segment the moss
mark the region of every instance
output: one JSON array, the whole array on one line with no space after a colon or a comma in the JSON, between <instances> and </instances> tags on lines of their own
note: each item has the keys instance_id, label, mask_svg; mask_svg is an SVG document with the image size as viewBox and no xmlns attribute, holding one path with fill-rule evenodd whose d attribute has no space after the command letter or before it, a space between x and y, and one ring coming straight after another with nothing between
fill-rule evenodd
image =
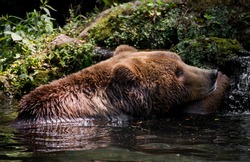
<instances>
[{"instance_id":1,"label":"moss","mask_svg":"<svg viewBox=\"0 0 250 162\"><path fill-rule=\"evenodd\" d=\"M178 17L181 10L176 8L176 5L171 3L162 3L148 2L141 5L134 7L128 4L115 8L109 15L104 18L95 26L89 30L89 38L95 41L98 45L103 46L114 47L120 44L127 44L135 46L138 48L165 48L170 46L176 43L177 38L176 25L176 21Z\"/></svg>"},{"instance_id":2,"label":"moss","mask_svg":"<svg viewBox=\"0 0 250 162\"><path fill-rule=\"evenodd\" d=\"M90 29L88 37L90 37L88 38L94 40L97 42L101 45L105 45L101 42L103 42L107 39L113 35L116 30L116 28L121 26L121 22L118 18L120 14L121 15L124 10L122 7L115 7L109 14L96 23L94 27Z\"/></svg>"},{"instance_id":3,"label":"moss","mask_svg":"<svg viewBox=\"0 0 250 162\"><path fill-rule=\"evenodd\" d=\"M151 1L145 1L145 2L136 7L127 4L116 7L93 27L89 31L88 38L94 40L98 45L106 47L114 47L120 44L127 44L135 46L138 48L169 48L186 39L192 39L202 37L218 37L235 39L237 36L237 29L234 23L238 21L235 15L237 8L233 6L227 6L220 3L211 3L210 7L205 7L201 10L196 10L194 9L190 11L189 5L184 5L169 3L163 3Z\"/></svg>"},{"instance_id":4,"label":"moss","mask_svg":"<svg viewBox=\"0 0 250 162\"><path fill-rule=\"evenodd\" d=\"M219 67L225 65L226 62L237 56L237 52L240 50L241 46L239 42L237 40L220 38L216 37L205 37L207 38L202 38L192 39L186 40L179 43L171 49L173 51L179 53L185 62L191 65L208 68L214 68Z\"/></svg>"},{"instance_id":5,"label":"moss","mask_svg":"<svg viewBox=\"0 0 250 162\"><path fill-rule=\"evenodd\" d=\"M36 80L36 84L40 85L46 83L50 80L50 74L49 76L50 71L48 70L38 70L37 73L38 74L36 74L34 79Z\"/></svg>"}]
</instances>

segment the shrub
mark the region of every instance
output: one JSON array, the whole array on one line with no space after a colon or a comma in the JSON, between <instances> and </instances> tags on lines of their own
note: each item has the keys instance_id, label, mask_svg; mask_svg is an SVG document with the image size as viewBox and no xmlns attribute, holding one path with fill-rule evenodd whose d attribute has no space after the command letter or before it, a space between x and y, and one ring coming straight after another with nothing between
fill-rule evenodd
<instances>
[{"instance_id":1,"label":"shrub","mask_svg":"<svg viewBox=\"0 0 250 162\"><path fill-rule=\"evenodd\" d=\"M2 16L0 19L0 38L1 36L0 43L0 71L3 71L9 68L10 65L19 59L25 58L29 55L39 52L46 47L46 41L48 41L50 36L55 32L53 26L53 21L54 19L50 17L50 13L49 9L53 9L47 5L48 1L41 1L41 8L40 6L41 11L34 11L26 14L26 19L22 19L14 16Z\"/></svg>"},{"instance_id":2,"label":"shrub","mask_svg":"<svg viewBox=\"0 0 250 162\"><path fill-rule=\"evenodd\" d=\"M129 44L141 48L147 47L148 48L162 48L169 47L176 42L176 20L180 11L173 3L162 3L159 1L158 3L152 2L148 2L142 5L136 7L130 4L121 5L113 9L111 13L107 16L97 23L97 25L90 29L89 33L89 39L94 40L98 44L102 46L114 47L120 44Z\"/></svg>"},{"instance_id":3,"label":"shrub","mask_svg":"<svg viewBox=\"0 0 250 162\"><path fill-rule=\"evenodd\" d=\"M179 43L171 49L173 51L178 53L186 63L195 66L207 68L214 68L219 67L223 65L228 61L235 57L241 46L238 41L230 39L227 39L215 37L202 37L204 38L191 39L183 41Z\"/></svg>"},{"instance_id":4,"label":"shrub","mask_svg":"<svg viewBox=\"0 0 250 162\"><path fill-rule=\"evenodd\" d=\"M236 37L237 30L233 25L232 15L235 13L235 9L229 6L224 6L220 4L215 5L198 12L194 10L190 11L188 6L171 3L165 3L162 1L146 1L137 6L137 5L130 3L114 7L110 13L89 30L89 38L95 41L98 45L113 48L120 44L127 44L135 46L138 48L169 48L174 45L187 38L191 39L205 36L206 37L218 37L235 39Z\"/></svg>"},{"instance_id":5,"label":"shrub","mask_svg":"<svg viewBox=\"0 0 250 162\"><path fill-rule=\"evenodd\" d=\"M59 31L53 27L53 18L50 17L50 13L51 7L47 5L47 1L41 1L41 11L34 10L33 12L27 13L26 19L21 19L16 17L10 16L1 17L0 20L0 61L0 91L8 92L16 96L20 96L40 85L68 74L79 70L84 67L89 66L92 62L91 58L93 53L93 46L91 42L89 43L74 45L76 44L66 44L55 48L49 45L53 38L58 35ZM72 24L73 24L80 19L76 19ZM66 27L67 32L70 29ZM63 32L64 28L59 30ZM76 35L73 32L72 35Z\"/></svg>"}]
</instances>

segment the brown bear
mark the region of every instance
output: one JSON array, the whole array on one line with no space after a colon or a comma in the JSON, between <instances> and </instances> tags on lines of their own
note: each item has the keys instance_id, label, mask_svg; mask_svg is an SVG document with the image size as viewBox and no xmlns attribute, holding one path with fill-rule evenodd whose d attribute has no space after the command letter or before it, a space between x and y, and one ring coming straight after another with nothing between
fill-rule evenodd
<instances>
[{"instance_id":1,"label":"brown bear","mask_svg":"<svg viewBox=\"0 0 250 162\"><path fill-rule=\"evenodd\" d=\"M33 91L26 95L20 100L17 121L33 122L37 123L42 122L52 122L69 121L86 118L100 118L109 119L118 116L125 115L135 117L142 117L161 116L168 115L171 111L180 112L186 111L189 112L202 111L207 113L216 111L225 91L229 84L228 79L225 75L218 74L217 70L208 70L202 69L185 64L177 54L165 51L138 51L134 48L126 45L121 45L115 49L114 56L106 60L63 78L37 88ZM216 107L214 111L213 107Z\"/></svg>"}]
</instances>

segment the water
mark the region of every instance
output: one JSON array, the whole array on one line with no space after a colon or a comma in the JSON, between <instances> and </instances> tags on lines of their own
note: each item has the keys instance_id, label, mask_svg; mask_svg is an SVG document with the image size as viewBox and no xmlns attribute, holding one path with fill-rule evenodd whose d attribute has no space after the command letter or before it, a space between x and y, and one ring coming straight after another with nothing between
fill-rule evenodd
<instances>
[{"instance_id":1,"label":"water","mask_svg":"<svg viewBox=\"0 0 250 162\"><path fill-rule=\"evenodd\" d=\"M51 125L34 128L13 128L10 125L16 115L16 102L10 102L1 105L0 110L0 161L54 161L136 161L250 161L250 113L245 112L241 114L231 113L208 116L199 115L195 116L189 115L190 116L170 117L165 119L137 120L121 123L105 123L100 122L91 126L84 126L84 123L72 124Z\"/></svg>"},{"instance_id":2,"label":"water","mask_svg":"<svg viewBox=\"0 0 250 162\"><path fill-rule=\"evenodd\" d=\"M236 58L232 64L233 65L228 65L230 70L232 74L231 79L231 89L226 98L225 104L229 109L230 111L234 111L243 112L246 110L250 110L250 57L248 52L248 56L243 56Z\"/></svg>"}]
</instances>

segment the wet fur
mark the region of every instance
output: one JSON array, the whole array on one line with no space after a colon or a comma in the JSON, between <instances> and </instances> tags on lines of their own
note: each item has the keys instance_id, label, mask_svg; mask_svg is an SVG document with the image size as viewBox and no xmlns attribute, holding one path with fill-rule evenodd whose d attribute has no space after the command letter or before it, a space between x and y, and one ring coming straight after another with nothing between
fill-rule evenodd
<instances>
[{"instance_id":1,"label":"wet fur","mask_svg":"<svg viewBox=\"0 0 250 162\"><path fill-rule=\"evenodd\" d=\"M166 114L174 108L186 103L200 99L198 103L189 105L196 108L201 106L209 108L219 104L222 97L228 84L227 82L219 82L218 94L216 93L205 100L201 100L200 94L196 94L182 84L176 79L175 72L177 68L176 62L183 64L180 57L175 53L163 51L139 52L134 48L129 46L124 45L117 48L113 57L109 59L70 75L66 77L41 86L23 97L20 102L18 112L17 121L32 122L55 122L68 121L86 118L103 118L110 119L115 116L126 115L137 117L144 117L161 116ZM208 86L212 85L208 75L206 76L201 76L201 83ZM161 72L166 70L166 73ZM209 83L204 84L204 81ZM204 74L208 73L207 70Z\"/></svg>"}]
</instances>

